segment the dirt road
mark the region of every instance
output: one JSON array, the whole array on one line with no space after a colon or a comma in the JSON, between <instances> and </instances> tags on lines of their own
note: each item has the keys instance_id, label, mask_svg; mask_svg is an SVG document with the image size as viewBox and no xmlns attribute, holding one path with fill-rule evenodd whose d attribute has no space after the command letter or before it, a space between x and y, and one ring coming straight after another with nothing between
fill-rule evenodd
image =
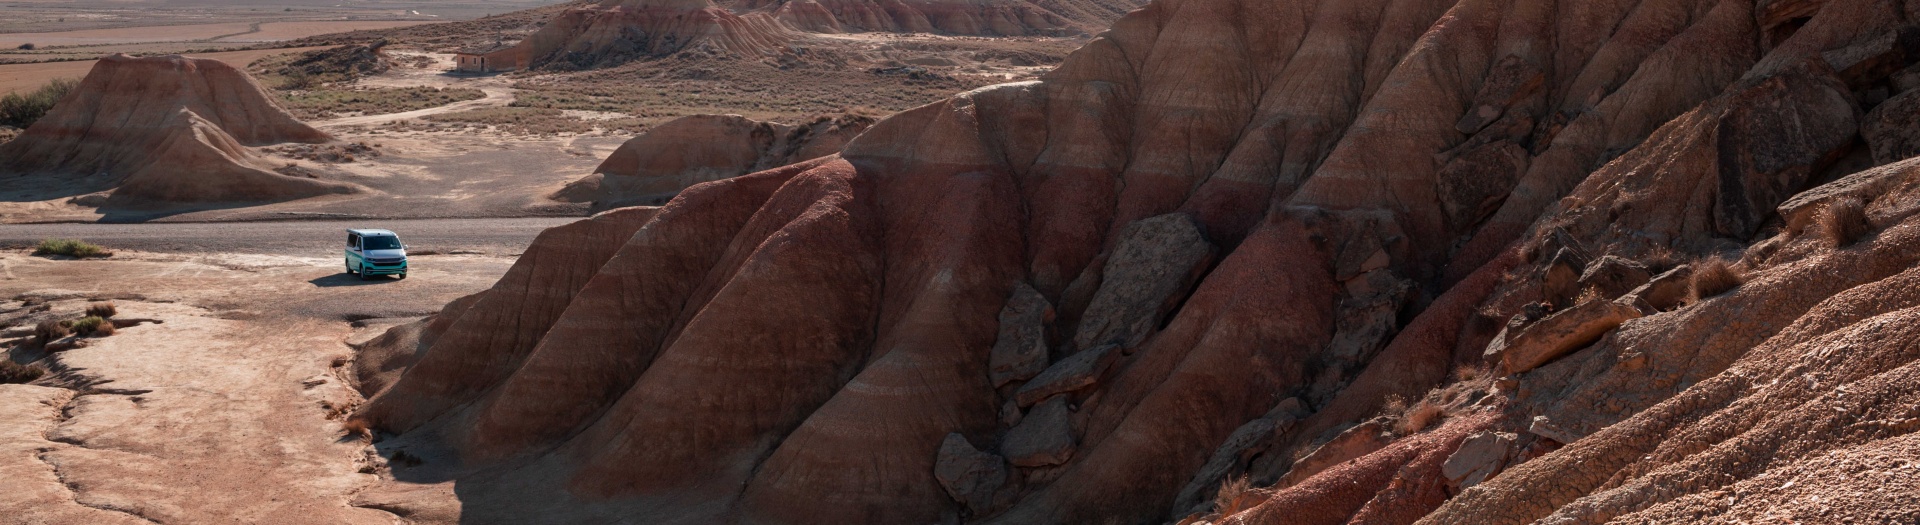
<instances>
[{"instance_id":1,"label":"dirt road","mask_svg":"<svg viewBox=\"0 0 1920 525\"><path fill-rule=\"evenodd\" d=\"M579 218L507 218L499 219L339 220L246 222L232 223L160 223L120 224L74 223L0 225L0 246L23 246L51 238L81 239L113 249L186 254L242 253L312 257L337 257L347 228L382 228L396 231L414 252L467 253L504 256L517 254L541 231Z\"/></svg>"},{"instance_id":2,"label":"dirt road","mask_svg":"<svg viewBox=\"0 0 1920 525\"><path fill-rule=\"evenodd\" d=\"M488 86L479 88L486 96L480 99L469 100L425 109L396 113L358 116L313 122L315 127L363 126L374 125L444 113L490 107L505 107L514 100L516 94L509 88Z\"/></svg>"},{"instance_id":3,"label":"dirt road","mask_svg":"<svg viewBox=\"0 0 1920 525\"><path fill-rule=\"evenodd\" d=\"M0 348L15 362L34 363L53 372L33 384L0 384L0 473L0 522L64 525L175 523L388 524L409 521L371 505L355 506L355 494L386 479L386 464L362 437L342 427L343 416L360 400L347 373L354 352L344 341L371 337L390 324L436 311L449 300L490 287L539 231L569 219L350 221L218 223L0 225L1 245L42 237L81 237L119 250L107 259L73 260L32 256L19 249L0 249ZM346 227L380 227L398 230L417 253L430 245L444 254L418 256L410 278L363 281L340 271L338 247ZM86 338L78 348L50 353L22 344L30 327L41 321L79 318L87 304L102 299L118 303L119 319L158 319L124 327L108 338ZM445 504L457 512L458 504L448 488Z\"/></svg>"}]
</instances>

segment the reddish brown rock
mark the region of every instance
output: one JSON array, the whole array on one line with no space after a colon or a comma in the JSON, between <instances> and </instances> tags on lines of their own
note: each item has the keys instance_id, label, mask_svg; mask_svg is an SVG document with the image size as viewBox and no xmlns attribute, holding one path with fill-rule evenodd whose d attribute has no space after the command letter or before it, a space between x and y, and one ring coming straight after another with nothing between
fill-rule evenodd
<instances>
[{"instance_id":1,"label":"reddish brown rock","mask_svg":"<svg viewBox=\"0 0 1920 525\"><path fill-rule=\"evenodd\" d=\"M999 334L989 356L989 375L995 387L1003 386L1012 381L1030 380L1048 369L1049 345L1047 325L1054 317L1054 309L1040 293L1024 283L1017 283L1011 296L999 316Z\"/></svg>"},{"instance_id":2,"label":"reddish brown rock","mask_svg":"<svg viewBox=\"0 0 1920 525\"><path fill-rule=\"evenodd\" d=\"M1445 424L1393 440L1244 497L1257 505L1224 521L1254 523L1477 523L1682 521L1709 514L1750 518L1770 507L1812 508L1782 486L1791 473L1827 494L1845 490L1823 461L1863 465L1878 453L1909 454L1909 325L1916 247L1914 163L1857 172L1860 112L1887 78L1860 84L1822 58L1903 26L1915 10L1896 2L1572 1L1253 2L1161 0L1125 17L1041 80L979 89L881 120L833 157L693 186L669 202L561 306L552 327L456 326L368 410L405 438L449 447L470 519L512 521L558 512L578 521L1005 523L1156 522L1175 519L1182 493L1228 449L1225 476L1275 482L1318 442L1377 416L1388 398L1441 400ZM1062 358L1113 340L1125 344L1094 382L1061 389L1018 418L1019 390L992 375L1009 300L1024 284L1055 308ZM1737 253L1753 280L1707 301L1645 308L1582 296L1582 274L1610 256L1651 268ZM996 514L974 516L938 476L942 447L956 433L1026 466ZM1446 464L1470 435L1506 433L1532 443L1490 478L1457 494ZM1839 199L1859 199L1866 233L1847 247L1776 227ZM1246 425L1298 395L1313 412L1250 443ZM1839 513L1867 522L1874 512L1920 513L1920 503L1824 498ZM1494 338L1513 348L1515 377L1477 378ZM435 357L458 330L516 343L467 347L460 357ZM1639 279L1600 272L1583 283L1608 294ZM1154 248L1134 255L1147 225L1170 226ZM1729 486L1758 495L1748 503L1718 503ZM522 291L543 306L561 286Z\"/></svg>"},{"instance_id":3,"label":"reddish brown rock","mask_svg":"<svg viewBox=\"0 0 1920 525\"><path fill-rule=\"evenodd\" d=\"M677 119L655 127L621 145L588 177L575 182L552 195L553 199L569 202L592 202L595 210L637 205L660 205L691 185L747 174L832 155L874 121L861 116L822 117L804 125L793 126L774 122L760 122L736 115L696 115Z\"/></svg>"}]
</instances>

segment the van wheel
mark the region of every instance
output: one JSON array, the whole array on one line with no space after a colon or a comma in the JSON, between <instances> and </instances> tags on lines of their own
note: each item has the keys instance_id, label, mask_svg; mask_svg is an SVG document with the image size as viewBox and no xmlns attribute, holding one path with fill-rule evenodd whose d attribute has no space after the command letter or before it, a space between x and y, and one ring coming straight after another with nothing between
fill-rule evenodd
<instances>
[{"instance_id":1,"label":"van wheel","mask_svg":"<svg viewBox=\"0 0 1920 525\"><path fill-rule=\"evenodd\" d=\"M350 275L356 274L350 262L344 263L346 273Z\"/></svg>"},{"instance_id":2,"label":"van wheel","mask_svg":"<svg viewBox=\"0 0 1920 525\"><path fill-rule=\"evenodd\" d=\"M369 280L373 277L369 275L363 269L358 274L360 279L364 281L365 280Z\"/></svg>"},{"instance_id":3,"label":"van wheel","mask_svg":"<svg viewBox=\"0 0 1920 525\"><path fill-rule=\"evenodd\" d=\"M407 274L405 273L401 273L396 275L399 277L397 278L403 280L407 278Z\"/></svg>"}]
</instances>

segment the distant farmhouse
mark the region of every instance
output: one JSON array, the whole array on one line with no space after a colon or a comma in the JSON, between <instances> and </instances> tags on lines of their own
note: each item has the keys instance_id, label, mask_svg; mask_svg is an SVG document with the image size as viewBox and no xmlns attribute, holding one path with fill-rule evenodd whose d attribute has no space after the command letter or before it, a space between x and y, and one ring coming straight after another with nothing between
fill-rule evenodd
<instances>
[{"instance_id":1,"label":"distant farmhouse","mask_svg":"<svg viewBox=\"0 0 1920 525\"><path fill-rule=\"evenodd\" d=\"M513 44L497 42L490 45L467 48L456 51L456 71L479 74L512 71L527 67L526 51Z\"/></svg>"}]
</instances>

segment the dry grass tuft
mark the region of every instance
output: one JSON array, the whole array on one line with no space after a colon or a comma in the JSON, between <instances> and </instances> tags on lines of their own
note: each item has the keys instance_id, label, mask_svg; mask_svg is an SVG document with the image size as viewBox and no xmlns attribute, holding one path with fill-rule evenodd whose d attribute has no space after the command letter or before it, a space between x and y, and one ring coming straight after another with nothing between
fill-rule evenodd
<instances>
[{"instance_id":1,"label":"dry grass tuft","mask_svg":"<svg viewBox=\"0 0 1920 525\"><path fill-rule=\"evenodd\" d=\"M1216 493L1214 507L1219 516L1231 516L1252 508L1258 504L1260 500L1258 493L1253 490L1248 477L1243 476L1236 478L1230 478L1222 482Z\"/></svg>"},{"instance_id":2,"label":"dry grass tuft","mask_svg":"<svg viewBox=\"0 0 1920 525\"><path fill-rule=\"evenodd\" d=\"M1836 200L1828 204L1818 218L1820 228L1826 237L1834 242L1836 247L1844 247L1852 244L1865 234L1869 226L1864 203L1858 198L1849 197Z\"/></svg>"},{"instance_id":3,"label":"dry grass tuft","mask_svg":"<svg viewBox=\"0 0 1920 525\"><path fill-rule=\"evenodd\" d=\"M90 316L104 318L110 318L117 314L117 306L111 301L99 302L90 303L85 310L85 315Z\"/></svg>"},{"instance_id":4,"label":"dry grass tuft","mask_svg":"<svg viewBox=\"0 0 1920 525\"><path fill-rule=\"evenodd\" d=\"M1693 271L1690 282L1692 301L1697 302L1703 299L1719 295L1738 287L1746 281L1747 277L1744 271L1736 267L1734 263L1724 258L1716 257L1701 261Z\"/></svg>"},{"instance_id":5,"label":"dry grass tuft","mask_svg":"<svg viewBox=\"0 0 1920 525\"><path fill-rule=\"evenodd\" d=\"M56 321L43 321L36 325L33 332L35 346L44 348L49 343L55 340L66 337L72 333L67 323Z\"/></svg>"},{"instance_id":6,"label":"dry grass tuft","mask_svg":"<svg viewBox=\"0 0 1920 525\"><path fill-rule=\"evenodd\" d=\"M365 418L359 417L349 417L343 424L344 429L350 437L371 437L371 427L369 423Z\"/></svg>"},{"instance_id":7,"label":"dry grass tuft","mask_svg":"<svg viewBox=\"0 0 1920 525\"><path fill-rule=\"evenodd\" d=\"M45 375L46 371L41 367L29 365L21 365L9 359L0 358L0 384L13 384L28 383Z\"/></svg>"},{"instance_id":8,"label":"dry grass tuft","mask_svg":"<svg viewBox=\"0 0 1920 525\"><path fill-rule=\"evenodd\" d=\"M1443 406L1427 398L1423 398L1402 412L1395 425L1396 432L1402 435L1411 435L1425 430L1435 422L1443 418L1445 410Z\"/></svg>"},{"instance_id":9,"label":"dry grass tuft","mask_svg":"<svg viewBox=\"0 0 1920 525\"><path fill-rule=\"evenodd\" d=\"M1455 369L1454 374L1457 382L1472 382L1484 378L1491 377L1492 373L1490 367L1485 364L1474 365L1468 364L1463 364Z\"/></svg>"}]
</instances>

